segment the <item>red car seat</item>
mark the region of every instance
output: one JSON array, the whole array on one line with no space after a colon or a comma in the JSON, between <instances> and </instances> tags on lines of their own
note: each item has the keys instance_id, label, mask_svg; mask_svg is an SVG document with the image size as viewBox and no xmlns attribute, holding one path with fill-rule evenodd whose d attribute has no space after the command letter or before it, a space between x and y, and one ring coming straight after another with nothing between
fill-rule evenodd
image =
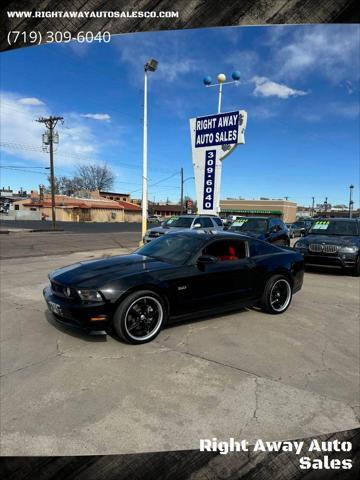
<instances>
[{"instance_id":1,"label":"red car seat","mask_svg":"<svg viewBox=\"0 0 360 480\"><path fill-rule=\"evenodd\" d=\"M231 246L229 246L227 255L222 255L217 257L220 261L237 260L238 260L238 257L236 255L236 251L235 247Z\"/></svg>"}]
</instances>

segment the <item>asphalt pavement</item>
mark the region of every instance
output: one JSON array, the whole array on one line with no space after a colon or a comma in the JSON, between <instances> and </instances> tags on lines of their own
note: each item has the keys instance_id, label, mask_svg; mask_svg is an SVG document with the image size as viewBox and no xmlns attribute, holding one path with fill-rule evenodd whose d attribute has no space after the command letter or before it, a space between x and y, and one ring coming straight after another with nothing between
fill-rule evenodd
<instances>
[{"instance_id":1,"label":"asphalt pavement","mask_svg":"<svg viewBox=\"0 0 360 480\"><path fill-rule=\"evenodd\" d=\"M95 234L102 233L136 232L141 232L141 223L129 222L117 222L111 223L107 222L101 223L103 222L56 222L56 228L60 231L79 233ZM0 220L0 229L19 229L52 230L52 221L21 220Z\"/></svg>"},{"instance_id":2,"label":"asphalt pavement","mask_svg":"<svg viewBox=\"0 0 360 480\"><path fill-rule=\"evenodd\" d=\"M46 232L39 232L23 231L21 230L13 231L5 235L0 235L0 259L16 259L27 257L42 257L45 255L59 255L70 254L76 252L121 248L136 248L139 244L141 237L140 232L128 231L119 232L115 231L106 233L102 232L95 233L81 232L76 233L68 231Z\"/></svg>"},{"instance_id":3,"label":"asphalt pavement","mask_svg":"<svg viewBox=\"0 0 360 480\"><path fill-rule=\"evenodd\" d=\"M295 295L291 306L283 315L273 316L251 309L179 324L163 330L154 342L134 347L107 335L87 335L81 332L60 327L46 308L41 291L48 282L47 274L52 269L84 259L127 253L135 248L135 243L123 233L109 235L108 244L117 241L116 248L99 248L106 240L106 235L65 234L4 234L9 242L6 248L21 256L2 260L1 277L1 455L54 455L103 454L169 450L197 449L201 438L240 438L252 441L260 437L264 440L293 439L359 427L359 279L337 273L307 272L302 290ZM25 235L39 239L20 250ZM80 251L78 245L89 245L86 241L93 242L93 251ZM51 252L62 248L69 253Z\"/></svg>"}]
</instances>

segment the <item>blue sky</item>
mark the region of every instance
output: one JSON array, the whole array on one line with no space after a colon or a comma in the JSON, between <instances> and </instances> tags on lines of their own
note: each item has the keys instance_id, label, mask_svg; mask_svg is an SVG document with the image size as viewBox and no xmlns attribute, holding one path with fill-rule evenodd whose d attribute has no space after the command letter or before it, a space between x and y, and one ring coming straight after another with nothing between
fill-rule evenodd
<instances>
[{"instance_id":1,"label":"blue sky","mask_svg":"<svg viewBox=\"0 0 360 480\"><path fill-rule=\"evenodd\" d=\"M28 172L1 168L1 186L37 190L39 183L46 183L45 169L37 168L48 164L48 156L41 151L41 135L44 128L34 121L38 116L51 114L64 115L64 125L59 127L60 142L55 159L55 175L71 175L78 162L107 162L116 174L115 190L132 193L133 197L141 197L143 65L150 56L159 60L159 69L149 77L149 175L151 200L178 200L180 193L178 172L183 166L186 178L193 176L188 118L215 113L217 106L217 88L204 88L202 80L206 74L215 78L220 71L230 77L233 70L241 71L241 84L224 86L222 111L245 109L248 113L246 144L240 146L224 161L221 197L274 198L288 197L302 205L310 205L312 195L319 204L327 195L329 203L348 203L348 186L354 183L356 207L359 194L359 27L354 25L239 27L130 34L114 36L109 44L80 45L76 43L30 47L1 54L1 160L3 166L33 166ZM185 193L194 196L194 180L185 182Z\"/></svg>"}]
</instances>

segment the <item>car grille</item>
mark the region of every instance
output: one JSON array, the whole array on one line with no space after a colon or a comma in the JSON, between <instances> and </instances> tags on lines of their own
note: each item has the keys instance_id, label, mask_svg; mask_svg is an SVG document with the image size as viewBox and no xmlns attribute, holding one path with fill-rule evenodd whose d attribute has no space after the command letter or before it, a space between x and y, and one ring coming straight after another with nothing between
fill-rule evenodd
<instances>
[{"instance_id":1,"label":"car grille","mask_svg":"<svg viewBox=\"0 0 360 480\"><path fill-rule=\"evenodd\" d=\"M323 248L324 253L328 253L332 254L333 253L337 253L339 247L336 245L324 245Z\"/></svg>"},{"instance_id":2,"label":"car grille","mask_svg":"<svg viewBox=\"0 0 360 480\"><path fill-rule=\"evenodd\" d=\"M336 245L327 244L323 245L319 244L310 244L309 247L309 251L316 253L322 253L333 254L338 252L339 247Z\"/></svg>"}]
</instances>

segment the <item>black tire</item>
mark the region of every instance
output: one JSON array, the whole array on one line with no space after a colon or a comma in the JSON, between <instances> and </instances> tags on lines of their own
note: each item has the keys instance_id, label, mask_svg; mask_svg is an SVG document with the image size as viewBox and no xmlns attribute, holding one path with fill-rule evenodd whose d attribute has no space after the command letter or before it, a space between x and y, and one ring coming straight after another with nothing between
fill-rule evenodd
<instances>
[{"instance_id":1,"label":"black tire","mask_svg":"<svg viewBox=\"0 0 360 480\"><path fill-rule=\"evenodd\" d=\"M164 300L156 293L150 290L141 290L130 294L126 299L121 302L114 315L113 320L113 327L118 336L128 343L137 344L142 344L152 341L159 333L166 320L167 314Z\"/></svg>"},{"instance_id":2,"label":"black tire","mask_svg":"<svg viewBox=\"0 0 360 480\"><path fill-rule=\"evenodd\" d=\"M263 294L260 302L262 309L268 313L273 314L277 314L284 313L291 304L292 296L292 288L290 280L286 276L282 275L273 275L267 282L265 286ZM278 292L280 295L278 298Z\"/></svg>"}]
</instances>

